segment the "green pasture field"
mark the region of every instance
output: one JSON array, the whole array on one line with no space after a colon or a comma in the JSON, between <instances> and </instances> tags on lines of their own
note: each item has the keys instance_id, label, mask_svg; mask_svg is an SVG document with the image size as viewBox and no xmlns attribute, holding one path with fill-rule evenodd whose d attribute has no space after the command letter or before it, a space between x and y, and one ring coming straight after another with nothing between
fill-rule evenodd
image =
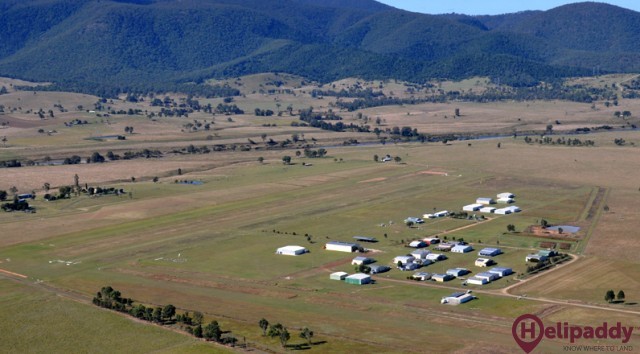
<instances>
[{"instance_id":1,"label":"green pasture field","mask_svg":"<svg viewBox=\"0 0 640 354\"><path fill-rule=\"evenodd\" d=\"M182 311L203 311L208 319L216 319L233 334L270 351L284 352L277 340L262 337L257 322L263 317L291 328L292 344L301 343L297 330L307 326L317 333L312 352L425 352L417 338L438 338L427 342L429 352L513 352L517 348L511 336L512 320L523 313L537 313L546 321L572 315L592 322L600 317L586 315L593 309L574 305L593 305L603 308L609 321L632 316L609 311L620 307L637 313L637 292L640 288L633 232L636 228L637 171L640 161L635 145L616 146L612 140L622 137L629 142L640 142L634 130L577 136L597 141L595 147L542 146L511 138L431 143L398 143L340 146L342 140L367 136L354 133L334 134L313 129L285 126L292 117L263 118L245 114L230 122L218 115L212 132L181 133L180 123L204 118L195 115L187 120L149 120L142 117L113 117L112 131L120 133L124 126L134 125L137 131L118 148L173 147L262 140L262 131L280 141L294 133L322 139L315 148L326 147L329 157L318 159L296 157L294 149L219 153L111 162L100 165L33 167L2 170L1 190L18 184L21 191L37 189L36 214L0 213L0 269L25 275L29 288L4 281L0 286L13 295L1 303L15 310L25 303L20 297L66 301L51 295L48 289L68 290L87 300L102 286L110 285L140 303L158 305L172 303ZM501 247L505 253L495 258L499 266L511 267L519 274L526 270L525 255L538 249L544 239L524 234L525 228L543 219L553 224L579 225L582 229L570 252L581 255L579 260L520 283L512 276L484 286L462 286L460 278L444 284L406 280L412 273L396 270L373 276L377 283L361 287L328 279L333 271L354 272L353 254L325 251L322 246L329 240L352 241L354 235L377 237L378 243L364 244L380 264L389 264L394 257L414 250L403 246L411 241L433 235L470 242L476 250L467 254L445 253L450 258L419 270L432 273L463 266L477 273L487 269L473 266L480 248ZM517 122L515 114L523 111L522 122L543 128L559 115L563 125L579 126L597 115L594 125L613 121L610 110L591 111L587 105L553 102L515 103L461 105L462 119L444 119L443 114L453 114L454 105L424 105L363 110L366 115L386 117L388 126L422 124L420 131L471 130L480 127L507 129ZM524 210L511 216L484 214L489 220L431 219L409 228L402 220L439 210L459 211L479 197L491 197L506 191L516 194L516 204ZM102 153L118 147L120 142L95 142L82 140L94 127L74 127L32 151L15 146L0 150L0 157L74 153L81 146L83 156L97 149ZM41 200L43 182L71 184L76 173L89 184L122 188L133 195L94 197L81 196L49 203ZM153 331L140 351L199 352L213 347L179 335L184 341L170 345L156 339L173 332L138 324L114 314L115 318ZM442 296L471 289L479 299L458 307L439 304ZM627 305L607 305L602 298L608 288L627 291ZM307 247L311 253L296 257L276 255L274 250L287 244ZM265 108L276 103L271 96L256 98L237 97L237 104ZM85 318L112 314L86 304L71 302ZM32 144L34 127L9 137L9 143ZM374 162L373 156L401 156L401 162ZM14 343L28 342L29 333L13 330ZM200 180L202 185L173 184L175 179ZM558 342L543 343L543 351L558 350ZM637 106L636 101L624 100L616 110ZM293 165L282 165L283 155L292 156ZM11 351L16 344L0 344L0 351ZM293 97L279 97L282 110ZM277 129L261 127L267 122L277 122ZM516 233L507 232L508 223L516 226ZM104 336L119 337L116 328ZM212 140L205 140L206 134L219 134ZM87 320L86 328L101 322ZM126 346L113 352L128 352ZM69 328L71 335L81 329Z\"/></svg>"},{"instance_id":2,"label":"green pasture field","mask_svg":"<svg viewBox=\"0 0 640 354\"><path fill-rule=\"evenodd\" d=\"M231 351L223 348L207 345L185 335L174 333L158 327L137 322L116 313L99 309L45 292L33 291L31 287L19 284L3 279L0 283L0 309L2 309L3 317L12 320L0 322L0 329L4 335L0 347L4 353L77 352L107 353L122 352L202 353L226 353Z\"/></svg>"}]
</instances>

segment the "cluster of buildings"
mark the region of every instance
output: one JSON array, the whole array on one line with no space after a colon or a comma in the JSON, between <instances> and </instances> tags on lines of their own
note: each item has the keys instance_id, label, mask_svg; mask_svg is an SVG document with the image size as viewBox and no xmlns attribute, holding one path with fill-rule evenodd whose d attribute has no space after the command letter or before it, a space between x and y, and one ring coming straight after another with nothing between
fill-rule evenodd
<instances>
[{"instance_id":1,"label":"cluster of buildings","mask_svg":"<svg viewBox=\"0 0 640 354\"><path fill-rule=\"evenodd\" d=\"M521 210L520 208L514 205L510 205L502 208L496 208L491 205L498 204L510 204L515 203L515 195L509 192L505 192L497 194L497 199L490 198L484 197L477 198L475 203L463 206L463 211L471 212L492 213L504 215L520 212Z\"/></svg>"}]
</instances>

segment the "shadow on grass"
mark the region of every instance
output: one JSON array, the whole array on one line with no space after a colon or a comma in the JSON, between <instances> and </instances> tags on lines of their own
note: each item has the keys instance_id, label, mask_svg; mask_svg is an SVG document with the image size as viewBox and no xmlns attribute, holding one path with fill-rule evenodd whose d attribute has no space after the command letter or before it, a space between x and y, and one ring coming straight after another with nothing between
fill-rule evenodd
<instances>
[{"instance_id":1,"label":"shadow on grass","mask_svg":"<svg viewBox=\"0 0 640 354\"><path fill-rule=\"evenodd\" d=\"M307 350L312 349L312 346L321 345L327 343L327 341L319 341L315 342L312 342L310 346L308 343L296 344L289 344L284 348L291 350Z\"/></svg>"}]
</instances>

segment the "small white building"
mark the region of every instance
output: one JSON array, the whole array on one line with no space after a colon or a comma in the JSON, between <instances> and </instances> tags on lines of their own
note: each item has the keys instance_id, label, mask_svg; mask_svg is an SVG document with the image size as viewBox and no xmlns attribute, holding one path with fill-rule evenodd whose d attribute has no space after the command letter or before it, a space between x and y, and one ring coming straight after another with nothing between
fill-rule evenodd
<instances>
[{"instance_id":1,"label":"small white building","mask_svg":"<svg viewBox=\"0 0 640 354\"><path fill-rule=\"evenodd\" d=\"M429 245L425 242L421 240L416 240L409 243L409 247L416 248L423 248L428 246Z\"/></svg>"},{"instance_id":2,"label":"small white building","mask_svg":"<svg viewBox=\"0 0 640 354\"><path fill-rule=\"evenodd\" d=\"M457 292L459 293L454 293L449 296L441 298L441 304L458 305L465 303L474 299L475 297L469 292L463 293L465 292Z\"/></svg>"},{"instance_id":3,"label":"small white building","mask_svg":"<svg viewBox=\"0 0 640 354\"><path fill-rule=\"evenodd\" d=\"M431 278L433 280L437 282L444 282L449 281L455 279L455 277L449 274L433 274Z\"/></svg>"},{"instance_id":4,"label":"small white building","mask_svg":"<svg viewBox=\"0 0 640 354\"><path fill-rule=\"evenodd\" d=\"M512 193L508 192L505 192L497 194L497 198L500 199L510 199L515 198L515 195Z\"/></svg>"},{"instance_id":5,"label":"small white building","mask_svg":"<svg viewBox=\"0 0 640 354\"><path fill-rule=\"evenodd\" d=\"M475 262L475 266L480 267L486 267L494 263L493 262L491 259L487 258L477 258Z\"/></svg>"},{"instance_id":6,"label":"small white building","mask_svg":"<svg viewBox=\"0 0 640 354\"><path fill-rule=\"evenodd\" d=\"M423 281L429 280L431 278L431 274L426 272L418 272L412 275L412 279Z\"/></svg>"},{"instance_id":7,"label":"small white building","mask_svg":"<svg viewBox=\"0 0 640 354\"><path fill-rule=\"evenodd\" d=\"M515 200L511 198L499 198L501 199L497 199L497 203L502 204L511 204L515 202Z\"/></svg>"},{"instance_id":8,"label":"small white building","mask_svg":"<svg viewBox=\"0 0 640 354\"><path fill-rule=\"evenodd\" d=\"M503 267L494 267L487 272L492 273L498 274L501 277L507 276L512 274L514 273L512 269L511 268Z\"/></svg>"},{"instance_id":9,"label":"small white building","mask_svg":"<svg viewBox=\"0 0 640 354\"><path fill-rule=\"evenodd\" d=\"M512 211L507 207L505 208L500 208L495 210L494 213L500 215L507 215L512 213Z\"/></svg>"},{"instance_id":10,"label":"small white building","mask_svg":"<svg viewBox=\"0 0 640 354\"><path fill-rule=\"evenodd\" d=\"M467 284L480 285L484 285L489 283L489 281L485 278L479 278L475 276L468 278L466 281Z\"/></svg>"},{"instance_id":11,"label":"small white building","mask_svg":"<svg viewBox=\"0 0 640 354\"><path fill-rule=\"evenodd\" d=\"M371 276L363 273L356 273L345 278L345 282L349 284L362 285L371 283Z\"/></svg>"},{"instance_id":12,"label":"small white building","mask_svg":"<svg viewBox=\"0 0 640 354\"><path fill-rule=\"evenodd\" d=\"M425 259L433 261L439 261L446 260L447 258L445 255L441 254L433 253L431 253L427 255Z\"/></svg>"},{"instance_id":13,"label":"small white building","mask_svg":"<svg viewBox=\"0 0 640 354\"><path fill-rule=\"evenodd\" d=\"M344 272L335 272L330 274L330 279L333 280L344 280L348 275L348 273Z\"/></svg>"},{"instance_id":14,"label":"small white building","mask_svg":"<svg viewBox=\"0 0 640 354\"><path fill-rule=\"evenodd\" d=\"M502 250L499 248L491 248L487 247L489 248L484 248L477 254L480 256L486 256L491 257L496 256L502 254Z\"/></svg>"},{"instance_id":15,"label":"small white building","mask_svg":"<svg viewBox=\"0 0 640 354\"><path fill-rule=\"evenodd\" d=\"M492 198L485 197L481 197L476 199L476 203L478 204L487 205L496 204L495 200Z\"/></svg>"},{"instance_id":16,"label":"small white building","mask_svg":"<svg viewBox=\"0 0 640 354\"><path fill-rule=\"evenodd\" d=\"M385 265L375 265L375 264L370 266L370 274L376 274L386 272L390 270L391 268Z\"/></svg>"},{"instance_id":17,"label":"small white building","mask_svg":"<svg viewBox=\"0 0 640 354\"><path fill-rule=\"evenodd\" d=\"M513 206L509 206L504 209L508 209L509 210L513 213L517 213L521 211L521 208L517 207L519 206L511 205Z\"/></svg>"},{"instance_id":18,"label":"small white building","mask_svg":"<svg viewBox=\"0 0 640 354\"><path fill-rule=\"evenodd\" d=\"M409 262L409 263L404 264L402 268L399 268L403 271L410 271L418 269L421 266L417 263L413 262Z\"/></svg>"},{"instance_id":19,"label":"small white building","mask_svg":"<svg viewBox=\"0 0 640 354\"><path fill-rule=\"evenodd\" d=\"M412 252L411 255L412 256L416 259L419 260L426 259L427 256L431 253L429 250L425 250L421 249L422 250L417 250Z\"/></svg>"},{"instance_id":20,"label":"small white building","mask_svg":"<svg viewBox=\"0 0 640 354\"><path fill-rule=\"evenodd\" d=\"M462 245L458 244L451 248L451 252L456 253L467 253L473 251L473 247L469 245Z\"/></svg>"},{"instance_id":21,"label":"small white building","mask_svg":"<svg viewBox=\"0 0 640 354\"><path fill-rule=\"evenodd\" d=\"M436 218L445 217L449 215L449 212L446 210L442 210L444 211L440 211L433 214Z\"/></svg>"},{"instance_id":22,"label":"small white building","mask_svg":"<svg viewBox=\"0 0 640 354\"><path fill-rule=\"evenodd\" d=\"M477 211L481 209L484 205L483 204L479 204L475 203L477 204L471 204L463 206L463 211Z\"/></svg>"},{"instance_id":23,"label":"small white building","mask_svg":"<svg viewBox=\"0 0 640 354\"><path fill-rule=\"evenodd\" d=\"M363 264L364 265L372 263L376 262L374 261L376 260L368 257L359 256L354 258L351 263L353 265L359 265Z\"/></svg>"},{"instance_id":24,"label":"small white building","mask_svg":"<svg viewBox=\"0 0 640 354\"><path fill-rule=\"evenodd\" d=\"M484 278L489 282L499 279L500 277L498 274L489 272L483 272L475 275L475 277L480 278Z\"/></svg>"},{"instance_id":25,"label":"small white building","mask_svg":"<svg viewBox=\"0 0 640 354\"><path fill-rule=\"evenodd\" d=\"M332 251L349 252L349 253L357 251L362 248L361 247L360 245L356 243L352 243L337 241L331 241L326 243L325 248L327 250Z\"/></svg>"},{"instance_id":26,"label":"small white building","mask_svg":"<svg viewBox=\"0 0 640 354\"><path fill-rule=\"evenodd\" d=\"M525 257L525 261L528 262L540 262L544 261L548 259L548 257L543 255L537 254L530 254Z\"/></svg>"},{"instance_id":27,"label":"small white building","mask_svg":"<svg viewBox=\"0 0 640 354\"><path fill-rule=\"evenodd\" d=\"M494 213L496 209L497 208L486 206L488 207L483 207L479 209L479 212L484 213Z\"/></svg>"},{"instance_id":28,"label":"small white building","mask_svg":"<svg viewBox=\"0 0 640 354\"><path fill-rule=\"evenodd\" d=\"M404 255L406 256L398 256L393 259L393 264L396 265L400 262L403 266L407 264L407 263L411 263L416 259L414 258L416 257Z\"/></svg>"},{"instance_id":29,"label":"small white building","mask_svg":"<svg viewBox=\"0 0 640 354\"><path fill-rule=\"evenodd\" d=\"M457 277L463 276L470 273L470 272L468 269L464 268L453 268L447 270L446 273L447 274Z\"/></svg>"},{"instance_id":30,"label":"small white building","mask_svg":"<svg viewBox=\"0 0 640 354\"><path fill-rule=\"evenodd\" d=\"M281 247L276 250L276 254L282 255L286 255L295 256L304 254L310 252L305 248L300 246L290 245L291 246L287 246Z\"/></svg>"}]
</instances>

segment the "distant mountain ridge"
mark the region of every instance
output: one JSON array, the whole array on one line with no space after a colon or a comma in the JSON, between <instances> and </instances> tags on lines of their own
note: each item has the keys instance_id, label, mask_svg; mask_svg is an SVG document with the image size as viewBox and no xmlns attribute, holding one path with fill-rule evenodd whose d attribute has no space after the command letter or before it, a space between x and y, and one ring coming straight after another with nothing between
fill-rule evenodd
<instances>
[{"instance_id":1,"label":"distant mountain ridge","mask_svg":"<svg viewBox=\"0 0 640 354\"><path fill-rule=\"evenodd\" d=\"M0 7L0 44L0 75L39 81L50 81L80 89L84 86L109 86L132 90L139 90L191 82L199 83L211 77L227 77L269 71L289 72L321 81L328 81L351 76L366 78L394 78L412 81L446 78L458 79L479 75L498 78L504 83L527 85L572 75L590 74L595 66L601 71L640 71L640 13L607 4L588 2L567 5L546 11L530 11L496 16L430 15L407 12L370 0L4 0Z\"/></svg>"}]
</instances>

